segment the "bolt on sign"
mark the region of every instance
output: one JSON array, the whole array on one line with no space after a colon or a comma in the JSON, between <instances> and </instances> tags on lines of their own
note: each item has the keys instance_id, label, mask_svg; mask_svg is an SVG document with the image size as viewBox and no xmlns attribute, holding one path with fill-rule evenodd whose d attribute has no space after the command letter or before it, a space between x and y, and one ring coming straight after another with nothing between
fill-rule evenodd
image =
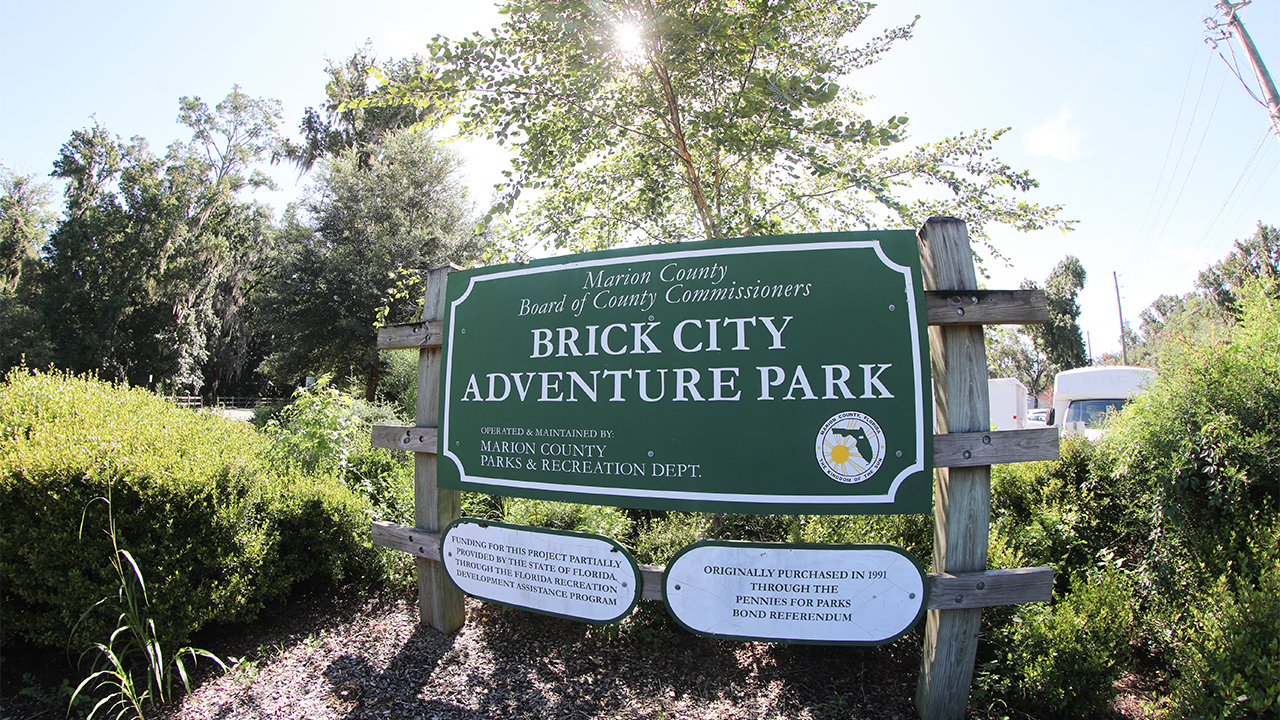
<instances>
[{"instance_id":1,"label":"bolt on sign","mask_svg":"<svg viewBox=\"0 0 1280 720\"><path fill-rule=\"evenodd\" d=\"M926 608L928 586L923 568L913 556L899 548L883 545L835 545L771 544L703 541L679 551L664 572L663 594L668 610L677 621L695 633L726 639L776 641L812 644L885 644L898 638L918 622Z\"/></svg>"},{"instance_id":2,"label":"bolt on sign","mask_svg":"<svg viewBox=\"0 0 1280 720\"><path fill-rule=\"evenodd\" d=\"M796 514L928 513L932 500L932 410L923 296L916 236L911 230L731 239L593 253L453 273L448 282L440 411L440 487L584 503L661 509Z\"/></svg>"}]
</instances>

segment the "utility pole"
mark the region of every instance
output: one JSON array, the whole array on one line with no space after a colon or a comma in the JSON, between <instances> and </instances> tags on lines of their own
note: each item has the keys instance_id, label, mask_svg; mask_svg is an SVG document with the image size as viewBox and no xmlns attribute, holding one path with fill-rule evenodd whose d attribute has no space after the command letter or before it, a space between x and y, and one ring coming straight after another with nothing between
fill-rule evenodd
<instances>
[{"instance_id":1,"label":"utility pole","mask_svg":"<svg viewBox=\"0 0 1280 720\"><path fill-rule=\"evenodd\" d=\"M1225 25L1231 30L1218 37L1208 39L1216 46L1217 40L1224 40L1227 36L1234 35L1240 43L1262 87L1272 126L1277 138L1280 139L1280 96L1272 79L1243 23L1238 14L1238 9L1250 4L1251 0L1243 0L1233 3L1226 0L1220 0L1217 5L1218 10L1223 13L1226 20ZM1222 24L1210 19L1205 22L1210 25L1211 31L1221 28Z\"/></svg>"},{"instance_id":2,"label":"utility pole","mask_svg":"<svg viewBox=\"0 0 1280 720\"><path fill-rule=\"evenodd\" d=\"M1125 328L1118 284L1118 277L1117 273L1113 271L1113 278L1115 285L1117 300L1117 305L1119 313L1122 349L1122 359L1124 365L1128 365L1127 350L1127 342L1125 334Z\"/></svg>"}]
</instances>

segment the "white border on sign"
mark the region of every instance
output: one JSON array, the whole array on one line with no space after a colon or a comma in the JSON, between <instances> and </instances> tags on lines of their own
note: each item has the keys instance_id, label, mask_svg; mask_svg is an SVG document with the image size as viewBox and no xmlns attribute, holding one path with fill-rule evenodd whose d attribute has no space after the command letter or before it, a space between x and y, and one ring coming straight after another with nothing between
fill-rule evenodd
<instances>
[{"instance_id":1,"label":"white border on sign","mask_svg":"<svg viewBox=\"0 0 1280 720\"><path fill-rule=\"evenodd\" d=\"M562 493L606 496L739 503L833 505L846 504L889 504L894 502L898 488L913 472L924 471L924 434L928 429L924 421L923 393L920 373L913 373L917 435L914 462L897 475L885 495L801 495L698 492L553 483L482 477L468 474L461 460L449 450L449 420L452 375L446 371L442 421L440 431L440 454L452 459L460 471L461 481L477 485ZM457 308L470 294L477 283L520 276L654 260L694 258L698 257L840 249L874 249L884 266L903 275L911 332L913 367L921 368L921 353L913 282L909 267L897 264L886 256L878 240L863 241L841 241L715 248L600 259L513 270L471 277L466 291L449 306L449 334L446 341L448 357L452 358L456 325L455 316Z\"/></svg>"}]
</instances>

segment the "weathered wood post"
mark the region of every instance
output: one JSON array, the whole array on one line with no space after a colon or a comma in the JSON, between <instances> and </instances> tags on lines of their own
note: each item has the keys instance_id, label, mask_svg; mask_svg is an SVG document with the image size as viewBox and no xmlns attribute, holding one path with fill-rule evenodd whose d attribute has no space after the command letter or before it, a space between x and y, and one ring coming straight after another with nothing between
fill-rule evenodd
<instances>
[{"instance_id":1,"label":"weathered wood post","mask_svg":"<svg viewBox=\"0 0 1280 720\"><path fill-rule=\"evenodd\" d=\"M930 348L939 434L989 431L990 427L987 366L983 330L980 325L930 326ZM934 572L951 574L986 571L990 514L990 465L970 467L939 467L935 483L935 527ZM925 720L964 718L975 662L981 618L981 608L945 610L929 610L916 701L917 710ZM930 218L918 233L925 289L938 291L977 290L977 283L972 253L965 223L955 218Z\"/></svg>"},{"instance_id":2,"label":"weathered wood post","mask_svg":"<svg viewBox=\"0 0 1280 720\"><path fill-rule=\"evenodd\" d=\"M419 594L420 619L441 632L450 633L462 627L465 622L464 595L449 581L441 564L422 557L415 557ZM433 447L431 452L415 451L415 527L438 534L461 515L460 491L437 488L437 455ZM438 339L433 346L421 347L418 369L416 424L418 428L438 429L441 350ZM422 323L440 323L446 314L446 281L449 273L462 268L450 264L431 269L427 276Z\"/></svg>"}]
</instances>

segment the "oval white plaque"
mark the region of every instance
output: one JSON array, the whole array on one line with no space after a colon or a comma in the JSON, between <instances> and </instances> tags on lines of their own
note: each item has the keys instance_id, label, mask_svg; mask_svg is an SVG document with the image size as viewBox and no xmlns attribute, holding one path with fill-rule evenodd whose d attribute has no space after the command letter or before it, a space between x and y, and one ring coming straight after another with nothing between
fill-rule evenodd
<instances>
[{"instance_id":1,"label":"oval white plaque","mask_svg":"<svg viewBox=\"0 0 1280 720\"><path fill-rule=\"evenodd\" d=\"M722 638L807 643L882 644L892 641L910 629L924 613L927 591L925 572L913 556L902 549L883 545L798 545L714 542L700 542L682 549L665 570L663 590L668 609L679 622L694 632Z\"/></svg>"},{"instance_id":2,"label":"oval white plaque","mask_svg":"<svg viewBox=\"0 0 1280 720\"><path fill-rule=\"evenodd\" d=\"M639 598L641 579L636 561L621 545L604 536L511 525L462 517L450 525L442 535L441 555L447 575L464 593L487 600L546 614L600 624L614 622L629 614Z\"/></svg>"}]
</instances>

